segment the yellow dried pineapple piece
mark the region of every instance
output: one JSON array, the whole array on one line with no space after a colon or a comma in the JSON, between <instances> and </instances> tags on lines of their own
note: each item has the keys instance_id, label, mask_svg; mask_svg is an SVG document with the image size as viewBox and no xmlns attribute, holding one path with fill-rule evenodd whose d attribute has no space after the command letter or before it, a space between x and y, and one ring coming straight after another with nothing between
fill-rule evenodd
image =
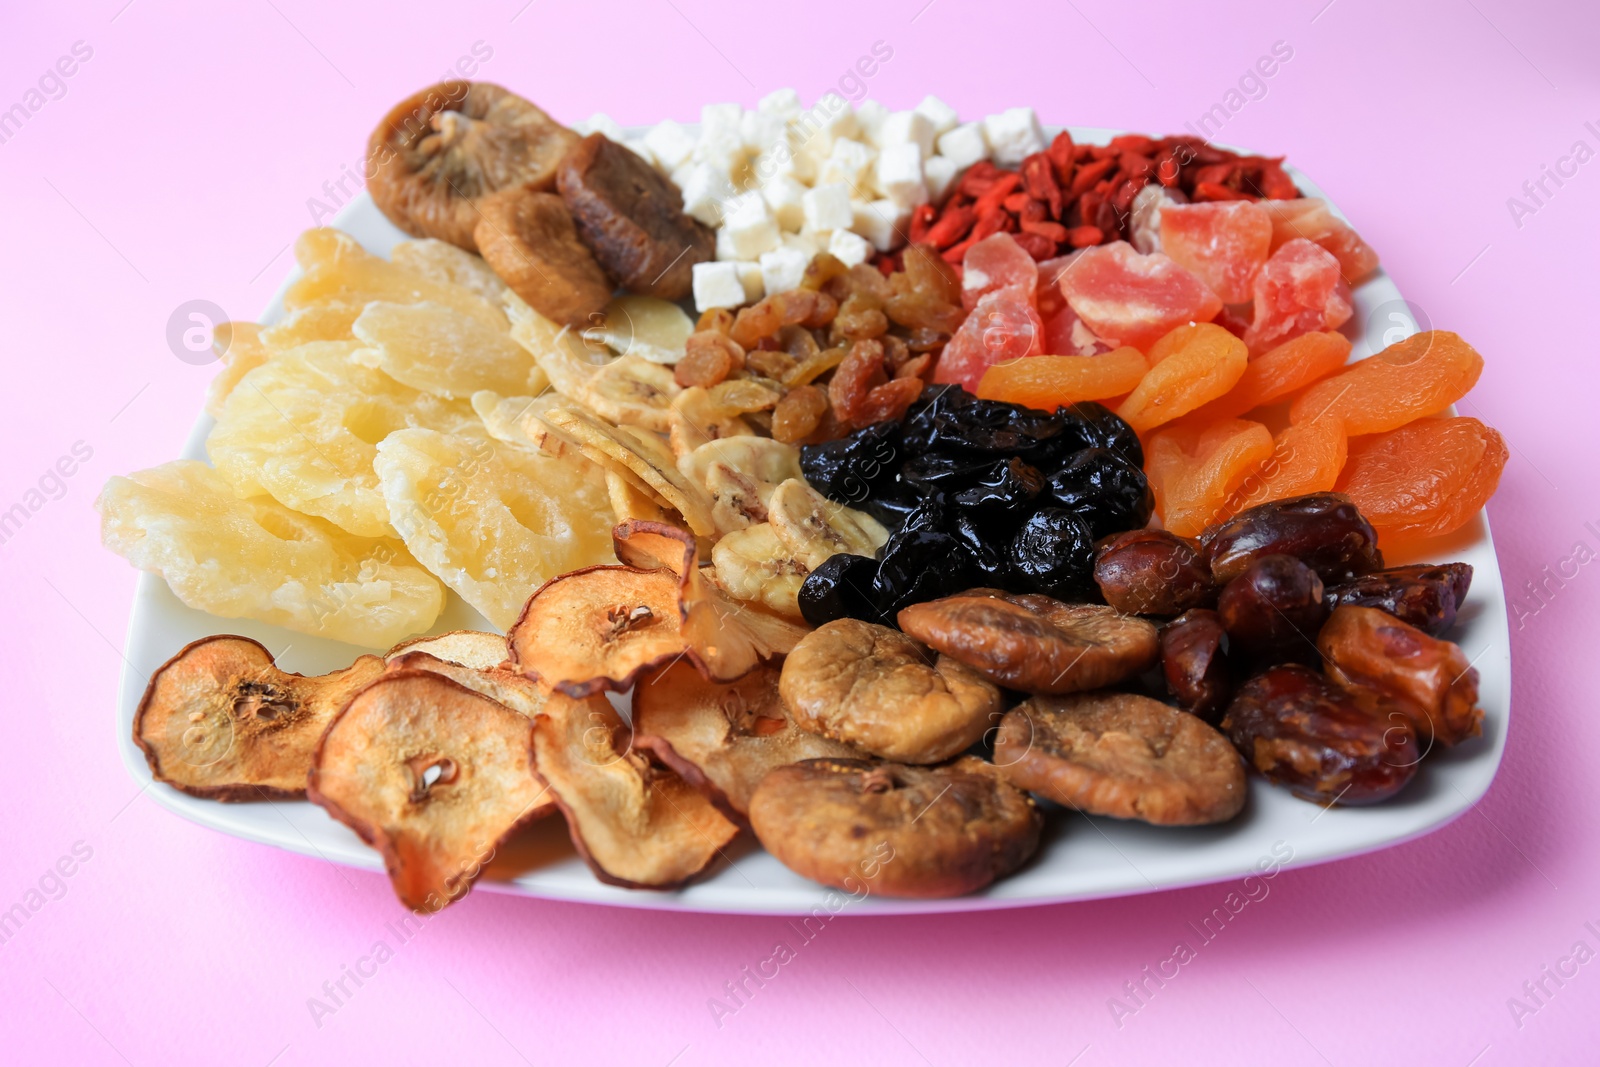
<instances>
[{"instance_id":1,"label":"yellow dried pineapple piece","mask_svg":"<svg viewBox=\"0 0 1600 1067\"><path fill-rule=\"evenodd\" d=\"M494 304L469 289L457 285L441 283L367 252L351 236L326 228L307 231L297 240L295 254L305 273L291 285L284 298L284 308L289 312L318 303L336 300L361 306L374 300L406 304L424 301L440 303L478 319L488 328L506 328L506 314Z\"/></svg>"},{"instance_id":2,"label":"yellow dried pineapple piece","mask_svg":"<svg viewBox=\"0 0 1600 1067\"><path fill-rule=\"evenodd\" d=\"M482 257L439 239L425 238L400 242L391 252L391 262L438 283L455 285L471 290L497 306L501 305L509 289Z\"/></svg>"},{"instance_id":3,"label":"yellow dried pineapple piece","mask_svg":"<svg viewBox=\"0 0 1600 1067\"><path fill-rule=\"evenodd\" d=\"M615 561L610 538L611 520L605 483L595 466L551 458L480 436L455 435L411 428L391 434L379 445L375 464L392 522L413 555L495 625L505 630L514 623L528 597L549 578L582 567Z\"/></svg>"},{"instance_id":4,"label":"yellow dried pineapple piece","mask_svg":"<svg viewBox=\"0 0 1600 1067\"><path fill-rule=\"evenodd\" d=\"M528 351L511 338L508 327L490 328L471 316L432 301L406 305L372 301L353 324L353 334L369 347L356 355L359 362L377 368L406 385L430 394L451 398L467 398L478 391L516 392L524 388L535 363Z\"/></svg>"},{"instance_id":5,"label":"yellow dried pineapple piece","mask_svg":"<svg viewBox=\"0 0 1600 1067\"><path fill-rule=\"evenodd\" d=\"M261 330L260 336L262 343L275 352L284 351L315 341L346 341L354 339L352 327L366 305L336 298L309 304L287 312L282 318Z\"/></svg>"},{"instance_id":6,"label":"yellow dried pineapple piece","mask_svg":"<svg viewBox=\"0 0 1600 1067\"><path fill-rule=\"evenodd\" d=\"M299 514L266 497L240 499L220 473L198 461L181 460L125 477L111 477L95 504L101 515L103 543L138 567L161 575L184 604L219 617L251 619L368 648L385 648L432 625L443 606L443 589L395 539L357 538L322 520Z\"/></svg>"},{"instance_id":7,"label":"yellow dried pineapple piece","mask_svg":"<svg viewBox=\"0 0 1600 1067\"><path fill-rule=\"evenodd\" d=\"M467 432L480 425L467 404L423 394L351 359L359 342L313 342L278 356L247 374L233 391L206 443L214 464L242 496L269 494L287 507L328 520L354 534L367 537L393 535L373 464L377 444L394 430L422 426L446 431Z\"/></svg>"},{"instance_id":8,"label":"yellow dried pineapple piece","mask_svg":"<svg viewBox=\"0 0 1600 1067\"><path fill-rule=\"evenodd\" d=\"M245 374L264 363L273 354L261 341L261 326L248 322L226 322L217 326L213 333L213 348L223 366L209 384L204 405L205 411L214 418L219 417L228 396Z\"/></svg>"}]
</instances>

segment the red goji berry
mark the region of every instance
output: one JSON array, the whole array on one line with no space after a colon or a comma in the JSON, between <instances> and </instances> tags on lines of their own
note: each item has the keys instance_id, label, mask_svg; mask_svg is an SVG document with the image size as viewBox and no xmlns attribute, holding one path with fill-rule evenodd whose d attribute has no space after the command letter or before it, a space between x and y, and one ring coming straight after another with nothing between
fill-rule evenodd
<instances>
[{"instance_id":1,"label":"red goji berry","mask_svg":"<svg viewBox=\"0 0 1600 1067\"><path fill-rule=\"evenodd\" d=\"M1029 194L1024 190L1010 194L1001 202L1005 210L1014 214L1021 212L1030 199Z\"/></svg>"},{"instance_id":2,"label":"red goji berry","mask_svg":"<svg viewBox=\"0 0 1600 1067\"><path fill-rule=\"evenodd\" d=\"M1234 200L1251 200L1256 199L1248 194L1214 182L1197 183L1191 195L1191 199L1196 202Z\"/></svg>"},{"instance_id":3,"label":"red goji berry","mask_svg":"<svg viewBox=\"0 0 1600 1067\"><path fill-rule=\"evenodd\" d=\"M1031 234L1044 237L1055 243L1062 243L1067 241L1068 229L1057 222L1022 220L1019 227L1024 234Z\"/></svg>"},{"instance_id":4,"label":"red goji berry","mask_svg":"<svg viewBox=\"0 0 1600 1067\"><path fill-rule=\"evenodd\" d=\"M936 223L927 231L925 242L941 249L961 239L971 227L975 217L973 211L966 207L953 207L947 209Z\"/></svg>"},{"instance_id":5,"label":"red goji berry","mask_svg":"<svg viewBox=\"0 0 1600 1067\"><path fill-rule=\"evenodd\" d=\"M1046 204L1051 217L1059 217L1063 205L1060 187L1056 179L1051 158L1046 153L1037 153L1026 158L1022 163L1023 185L1031 197Z\"/></svg>"},{"instance_id":6,"label":"red goji berry","mask_svg":"<svg viewBox=\"0 0 1600 1067\"><path fill-rule=\"evenodd\" d=\"M1157 143L1154 139L1148 136L1139 134L1125 134L1113 138L1109 143L1108 147L1124 152L1148 154L1156 147Z\"/></svg>"},{"instance_id":7,"label":"red goji berry","mask_svg":"<svg viewBox=\"0 0 1600 1067\"><path fill-rule=\"evenodd\" d=\"M909 239L911 243L920 243L924 240L929 229L936 217L936 210L932 204L922 204L912 211L909 226Z\"/></svg>"},{"instance_id":8,"label":"red goji berry","mask_svg":"<svg viewBox=\"0 0 1600 1067\"><path fill-rule=\"evenodd\" d=\"M1012 222L1011 217L1001 210L996 210L987 215L978 218L971 232L971 239L976 241L1010 228L1007 224Z\"/></svg>"},{"instance_id":9,"label":"red goji berry","mask_svg":"<svg viewBox=\"0 0 1600 1067\"><path fill-rule=\"evenodd\" d=\"M976 198L987 192L1001 172L994 164L986 160L981 160L970 167L957 186L958 192Z\"/></svg>"},{"instance_id":10,"label":"red goji berry","mask_svg":"<svg viewBox=\"0 0 1600 1067\"><path fill-rule=\"evenodd\" d=\"M1116 159L1107 157L1098 159L1079 168L1067 193L1067 199L1072 200L1078 199L1113 169L1116 165Z\"/></svg>"},{"instance_id":11,"label":"red goji berry","mask_svg":"<svg viewBox=\"0 0 1600 1067\"><path fill-rule=\"evenodd\" d=\"M1077 147L1072 140L1070 133L1064 131L1055 137L1046 153L1050 161L1058 186L1065 187L1070 185L1074 168Z\"/></svg>"},{"instance_id":12,"label":"red goji berry","mask_svg":"<svg viewBox=\"0 0 1600 1067\"><path fill-rule=\"evenodd\" d=\"M979 197L973 206L974 213L980 220L1001 207L1003 201L1021 184L1021 176L1015 172L1006 172L996 177L990 188Z\"/></svg>"},{"instance_id":13,"label":"red goji berry","mask_svg":"<svg viewBox=\"0 0 1600 1067\"><path fill-rule=\"evenodd\" d=\"M1105 237L1098 228L1092 225L1081 225L1068 230L1067 243L1075 248L1086 247L1101 244Z\"/></svg>"}]
</instances>

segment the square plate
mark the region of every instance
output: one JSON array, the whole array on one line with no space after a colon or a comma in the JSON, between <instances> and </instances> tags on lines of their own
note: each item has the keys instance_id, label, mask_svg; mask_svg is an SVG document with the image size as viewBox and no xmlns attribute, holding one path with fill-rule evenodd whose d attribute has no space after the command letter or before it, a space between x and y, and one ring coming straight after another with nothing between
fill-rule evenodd
<instances>
[{"instance_id":1,"label":"square plate","mask_svg":"<svg viewBox=\"0 0 1600 1067\"><path fill-rule=\"evenodd\" d=\"M1118 896L1234 879L1255 873L1262 861L1298 866L1366 853L1429 833L1461 815L1487 791L1502 758L1509 723L1510 669L1509 631L1502 582L1485 514L1430 551L1430 559L1464 561L1475 568L1471 594L1451 635L1479 669L1484 736L1429 756L1405 791L1389 803L1367 808L1320 808L1252 776L1247 807L1232 823L1205 828L1165 828L1059 811L1049 820L1039 854L1025 869L977 894L949 900L913 901L870 898L849 904L852 914L939 913L1021 906ZM153 780L142 753L132 741L132 720L150 674L186 643L211 634L231 632L258 639L277 655L283 668L308 674L338 669L366 650L249 621L220 619L184 606L158 576L141 574L133 604L117 716L118 744L129 773L165 808L220 832L357 868L382 872L382 861L353 832L307 801L228 804L194 798ZM705 880L676 891L627 890L598 882L570 845L563 820L552 816L524 832L491 862L478 889L562 900L705 912L803 914L823 905L830 891L795 874L744 838ZM1347 329L1367 328L1352 338L1357 359L1417 329L1395 283L1381 270L1354 290L1355 312ZM384 257L406 236L387 221L364 192L341 211L333 223ZM494 628L452 593L434 631ZM203 460L211 419L201 415L181 456ZM1071 127L1078 143L1105 143L1118 131ZM300 271L294 270L261 318L268 324L282 315L282 293ZM1289 168L1306 196L1322 195L1313 182Z\"/></svg>"}]
</instances>

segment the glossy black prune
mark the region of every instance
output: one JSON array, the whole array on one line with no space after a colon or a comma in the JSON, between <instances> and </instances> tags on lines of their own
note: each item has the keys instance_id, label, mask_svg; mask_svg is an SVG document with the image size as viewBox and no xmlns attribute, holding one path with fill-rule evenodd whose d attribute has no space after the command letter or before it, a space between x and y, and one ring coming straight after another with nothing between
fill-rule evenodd
<instances>
[{"instance_id":1,"label":"glossy black prune","mask_svg":"<svg viewBox=\"0 0 1600 1067\"><path fill-rule=\"evenodd\" d=\"M1032 509L1045 486L1045 479L1039 470L1016 457L997 461L973 485L954 494L950 499L957 510L970 513L982 523L992 528L998 524L1013 530Z\"/></svg>"},{"instance_id":2,"label":"glossy black prune","mask_svg":"<svg viewBox=\"0 0 1600 1067\"><path fill-rule=\"evenodd\" d=\"M982 576L981 584L1012 590L1017 584L1004 551L1006 541L998 541L969 513L958 511L952 518L949 531L966 550L969 562L976 574ZM1023 588L1015 591L1027 591Z\"/></svg>"},{"instance_id":3,"label":"glossy black prune","mask_svg":"<svg viewBox=\"0 0 1600 1067\"><path fill-rule=\"evenodd\" d=\"M807 576L798 595L799 607L806 622L815 627L840 618L855 618L877 622L877 611L872 605L872 590L879 563L871 557L840 553L830 557Z\"/></svg>"},{"instance_id":4,"label":"glossy black prune","mask_svg":"<svg viewBox=\"0 0 1600 1067\"><path fill-rule=\"evenodd\" d=\"M892 482L903 457L899 424L888 421L867 426L836 440L800 447L801 470L809 485L829 498L842 503L856 504L878 494L882 487Z\"/></svg>"},{"instance_id":5,"label":"glossy black prune","mask_svg":"<svg viewBox=\"0 0 1600 1067\"><path fill-rule=\"evenodd\" d=\"M1439 636L1450 628L1469 588L1473 571L1471 566L1461 562L1438 565L1418 565L1393 568L1371 573L1349 582L1328 586L1325 597L1329 611L1346 604L1380 609L1433 636Z\"/></svg>"},{"instance_id":6,"label":"glossy black prune","mask_svg":"<svg viewBox=\"0 0 1600 1067\"><path fill-rule=\"evenodd\" d=\"M1031 585L1030 590L1068 601L1081 599L1092 584L1094 540L1086 523L1074 513L1061 508L1048 507L1040 509L1024 523L1009 546L1008 561L1014 574Z\"/></svg>"},{"instance_id":7,"label":"glossy black prune","mask_svg":"<svg viewBox=\"0 0 1600 1067\"><path fill-rule=\"evenodd\" d=\"M986 455L965 453L937 452L912 456L902 465L900 473L902 483L912 491L921 493L961 491L975 484L998 464L1005 461Z\"/></svg>"},{"instance_id":8,"label":"glossy black prune","mask_svg":"<svg viewBox=\"0 0 1600 1067\"><path fill-rule=\"evenodd\" d=\"M1288 555L1266 555L1253 560L1240 575L1224 586L1218 598L1217 612L1230 640L1230 649L1259 664L1291 662L1317 663L1317 634L1328 613L1322 581L1310 566Z\"/></svg>"},{"instance_id":9,"label":"glossy black prune","mask_svg":"<svg viewBox=\"0 0 1600 1067\"><path fill-rule=\"evenodd\" d=\"M914 528L908 523L907 528L892 537L884 547L872 585L873 603L879 617L871 620L891 625L900 610L912 604L935 600L964 590L976 584L965 548L955 537L941 529Z\"/></svg>"},{"instance_id":10,"label":"glossy black prune","mask_svg":"<svg viewBox=\"0 0 1600 1067\"><path fill-rule=\"evenodd\" d=\"M1216 582L1225 584L1241 574L1253 559L1274 553L1294 556L1314 569L1325 582L1342 583L1384 567L1375 531L1347 496L1332 492L1312 494L1266 503L1247 509L1227 521L1207 528L1200 537Z\"/></svg>"},{"instance_id":11,"label":"glossy black prune","mask_svg":"<svg viewBox=\"0 0 1600 1067\"><path fill-rule=\"evenodd\" d=\"M1049 478L1048 492L1059 505L1080 515L1087 523L1096 539L1121 531L1142 528L1149 520L1154 504L1147 477L1141 468L1130 463L1109 449L1096 447L1079 451Z\"/></svg>"},{"instance_id":12,"label":"glossy black prune","mask_svg":"<svg viewBox=\"0 0 1600 1067\"><path fill-rule=\"evenodd\" d=\"M951 450L1001 455L1027 455L1062 433L1065 420L1045 412L998 401L979 400L958 385L929 385L909 409L902 430L907 448L912 455Z\"/></svg>"}]
</instances>

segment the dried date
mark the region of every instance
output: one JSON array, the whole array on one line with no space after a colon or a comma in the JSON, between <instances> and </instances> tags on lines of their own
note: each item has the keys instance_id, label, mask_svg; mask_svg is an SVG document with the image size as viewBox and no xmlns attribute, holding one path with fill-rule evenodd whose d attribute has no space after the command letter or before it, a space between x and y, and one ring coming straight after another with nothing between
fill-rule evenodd
<instances>
[{"instance_id":1,"label":"dried date","mask_svg":"<svg viewBox=\"0 0 1600 1067\"><path fill-rule=\"evenodd\" d=\"M1094 569L1094 578L1106 602L1121 611L1132 614L1175 615L1212 602L1216 593L1210 570L1196 543L1166 531L1152 530L1134 530L1105 539L1098 547Z\"/></svg>"},{"instance_id":2,"label":"dried date","mask_svg":"<svg viewBox=\"0 0 1600 1067\"><path fill-rule=\"evenodd\" d=\"M1472 567L1464 562L1438 565L1422 565L1393 568L1376 572L1327 588L1325 598L1330 612L1344 604L1380 609L1433 636L1439 636L1450 628L1466 596L1473 572Z\"/></svg>"},{"instance_id":3,"label":"dried date","mask_svg":"<svg viewBox=\"0 0 1600 1067\"><path fill-rule=\"evenodd\" d=\"M1220 720L1233 691L1234 679L1223 644L1225 632L1216 611L1195 607L1168 623L1160 632L1160 644L1162 671L1169 692L1181 708L1214 725Z\"/></svg>"},{"instance_id":4,"label":"dried date","mask_svg":"<svg viewBox=\"0 0 1600 1067\"><path fill-rule=\"evenodd\" d=\"M1316 635L1327 614L1322 581L1311 567L1288 555L1266 555L1253 560L1245 570L1224 587L1218 599L1218 616L1230 639L1230 647L1256 663L1316 662Z\"/></svg>"},{"instance_id":5,"label":"dried date","mask_svg":"<svg viewBox=\"0 0 1600 1067\"><path fill-rule=\"evenodd\" d=\"M1383 567L1375 531L1347 497L1334 493L1317 493L1259 505L1205 531L1201 538L1214 579L1222 585L1239 576L1254 559L1273 553L1294 556L1314 569L1325 582L1345 582Z\"/></svg>"},{"instance_id":6,"label":"dried date","mask_svg":"<svg viewBox=\"0 0 1600 1067\"><path fill-rule=\"evenodd\" d=\"M1329 677L1356 697L1399 709L1409 720L1417 735L1425 742L1436 741L1448 746L1481 735L1483 712L1478 705L1478 674L1458 645L1432 637L1378 609L1348 605L1337 608L1323 627L1318 642Z\"/></svg>"}]
</instances>

